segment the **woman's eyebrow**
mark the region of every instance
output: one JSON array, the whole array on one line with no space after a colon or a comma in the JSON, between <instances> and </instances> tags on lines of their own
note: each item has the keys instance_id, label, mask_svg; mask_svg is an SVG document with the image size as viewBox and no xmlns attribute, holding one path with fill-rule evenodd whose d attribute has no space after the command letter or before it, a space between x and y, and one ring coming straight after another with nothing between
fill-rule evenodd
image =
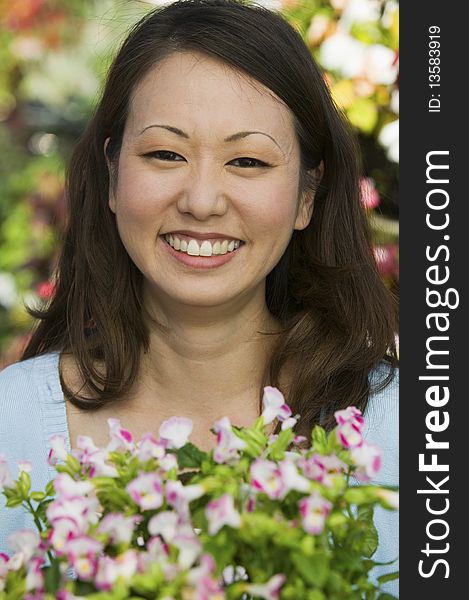
<instances>
[{"instance_id":1,"label":"woman's eyebrow","mask_svg":"<svg viewBox=\"0 0 469 600\"><path fill-rule=\"evenodd\" d=\"M250 135L258 134L263 135L271 139L279 148L283 152L282 148L272 136L264 132L258 131L242 131L231 135L224 139L224 142L231 142L239 140L244 138ZM177 135L186 139L190 139L190 136L182 130L173 126L169 125L161 124L153 124L146 127L141 131L139 135L141 135L147 130L154 127L161 128L165 129Z\"/></svg>"}]
</instances>

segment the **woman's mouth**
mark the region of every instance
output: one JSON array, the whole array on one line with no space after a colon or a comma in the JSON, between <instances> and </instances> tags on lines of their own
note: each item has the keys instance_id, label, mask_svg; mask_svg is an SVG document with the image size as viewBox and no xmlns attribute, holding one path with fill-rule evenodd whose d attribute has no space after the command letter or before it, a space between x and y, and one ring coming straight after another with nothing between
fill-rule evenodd
<instances>
[{"instance_id":1,"label":"woman's mouth","mask_svg":"<svg viewBox=\"0 0 469 600\"><path fill-rule=\"evenodd\" d=\"M166 234L162 237L173 249L179 252L194 256L208 257L222 255L233 252L244 242L238 239L225 239L199 240L185 236L180 236L173 234Z\"/></svg>"}]
</instances>

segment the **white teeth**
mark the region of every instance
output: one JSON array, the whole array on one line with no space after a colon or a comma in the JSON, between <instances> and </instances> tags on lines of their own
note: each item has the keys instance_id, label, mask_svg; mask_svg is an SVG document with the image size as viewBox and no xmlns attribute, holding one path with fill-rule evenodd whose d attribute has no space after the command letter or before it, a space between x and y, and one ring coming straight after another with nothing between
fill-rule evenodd
<instances>
[{"instance_id":1,"label":"white teeth","mask_svg":"<svg viewBox=\"0 0 469 600\"><path fill-rule=\"evenodd\" d=\"M195 256L199 256L200 255L200 251L198 243L194 239L190 240L187 249L187 254Z\"/></svg>"},{"instance_id":2,"label":"white teeth","mask_svg":"<svg viewBox=\"0 0 469 600\"><path fill-rule=\"evenodd\" d=\"M200 247L200 256L212 256L213 251L211 242L210 242L206 240L204 241L203 241Z\"/></svg>"},{"instance_id":3,"label":"white teeth","mask_svg":"<svg viewBox=\"0 0 469 600\"><path fill-rule=\"evenodd\" d=\"M165 239L174 249L188 254L194 256L202 256L209 257L213 255L223 255L236 249L241 245L241 240L226 240L220 241L218 240L213 243L209 240L205 240L199 244L196 239L191 239L188 243L185 239L181 239L171 234L165 234Z\"/></svg>"}]
</instances>

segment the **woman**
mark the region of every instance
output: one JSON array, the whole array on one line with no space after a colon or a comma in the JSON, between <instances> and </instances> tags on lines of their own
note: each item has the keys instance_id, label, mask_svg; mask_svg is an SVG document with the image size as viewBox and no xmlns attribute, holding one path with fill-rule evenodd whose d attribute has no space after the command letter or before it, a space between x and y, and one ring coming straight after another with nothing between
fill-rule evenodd
<instances>
[{"instance_id":1,"label":"woman","mask_svg":"<svg viewBox=\"0 0 469 600\"><path fill-rule=\"evenodd\" d=\"M45 311L31 311L40 322L20 362L0 374L0 387L4 412L0 449L10 460L29 459L34 463L33 484L40 489L51 476L46 463L49 436L60 433L73 445L78 433L91 435L99 446L107 443L107 417L117 417L137 438L174 414L190 417L195 424L191 441L208 450L214 444L208 431L216 419L227 415L237 425L249 425L259 414L263 385L279 386L293 410L302 416L296 430L307 434L318 421L330 427L334 411L353 404L365 411L368 440L375 440L384 451L384 473L379 483L397 484L397 402L394 337L396 328L393 303L376 270L358 190L358 152L309 52L298 34L277 14L230 0L181 1L153 12L134 27L112 65L101 101L74 153L68 173L69 220L56 273L56 294ZM377 525L381 535L377 561L397 558L397 516L377 512ZM11 530L21 527L21 514L9 520L0 512L0 548Z\"/></svg>"}]
</instances>

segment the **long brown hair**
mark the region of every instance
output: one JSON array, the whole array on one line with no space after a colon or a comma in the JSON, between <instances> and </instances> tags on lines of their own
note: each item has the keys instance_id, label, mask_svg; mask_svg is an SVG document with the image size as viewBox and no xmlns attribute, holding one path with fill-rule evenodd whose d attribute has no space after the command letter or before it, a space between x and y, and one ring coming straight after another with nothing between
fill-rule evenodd
<instances>
[{"instance_id":1,"label":"long brown hair","mask_svg":"<svg viewBox=\"0 0 469 600\"><path fill-rule=\"evenodd\" d=\"M111 66L101 101L76 147L68 169L67 186L69 217L55 275L57 292L44 310L27 309L39 322L21 359L52 351L71 351L93 397L73 393L62 381L65 394L79 408L96 408L127 394L138 375L141 352L149 349L149 338L142 299L142 276L127 254L117 232L114 214L107 208L110 179L103 152L104 141L110 137L107 153L112 164L117 165L123 134L133 90L150 68L172 53L183 50L202 52L222 60L272 90L293 112L302 158L300 187L304 192L310 184L307 173L324 161L324 175L316 193L312 221L305 230L295 231L285 254L266 280L266 305L283 326L264 376L264 384L279 386L281 374L287 366L292 378L286 397L294 412L302 414L298 430L306 432L321 419L329 425L333 411L353 404L364 410L370 391L370 374L380 364L388 364L377 384L382 387L389 382L396 359L394 339L397 327L394 300L381 281L373 256L367 224L358 193L359 152L343 118L333 102L322 75L301 37L280 15L261 7L234 0L183 0L152 11L133 28ZM104 372L96 366L98 361L105 365Z\"/></svg>"}]
</instances>

